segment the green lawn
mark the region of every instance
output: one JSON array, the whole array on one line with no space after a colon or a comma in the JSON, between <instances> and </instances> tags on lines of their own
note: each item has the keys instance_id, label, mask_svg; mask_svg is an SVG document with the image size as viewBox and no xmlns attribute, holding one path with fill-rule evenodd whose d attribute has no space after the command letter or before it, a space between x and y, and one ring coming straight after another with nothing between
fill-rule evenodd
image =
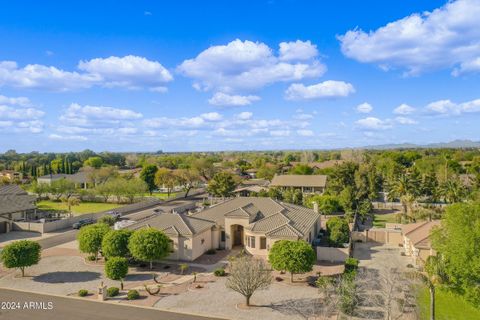
<instances>
[{"instance_id":1,"label":"green lawn","mask_svg":"<svg viewBox=\"0 0 480 320\"><path fill-rule=\"evenodd\" d=\"M75 215L79 215L89 213L94 213L113 209L122 206L118 204L105 203L81 202L80 205L72 207L72 213ZM38 209L45 211L55 211L68 212L68 207L64 203L47 200L42 200L37 203Z\"/></svg>"},{"instance_id":2,"label":"green lawn","mask_svg":"<svg viewBox=\"0 0 480 320\"><path fill-rule=\"evenodd\" d=\"M159 198L164 200L168 199L168 195L167 193L155 192L151 194L153 195L148 194L150 193L145 193L144 196L147 197L154 197ZM174 198L178 193L173 192L171 193L170 194L170 198Z\"/></svg>"},{"instance_id":3,"label":"green lawn","mask_svg":"<svg viewBox=\"0 0 480 320\"><path fill-rule=\"evenodd\" d=\"M397 223L396 216L398 214L394 213L390 213L388 214L376 214L374 215L374 219L373 226L375 227L384 228L387 222L388 223Z\"/></svg>"},{"instance_id":4,"label":"green lawn","mask_svg":"<svg viewBox=\"0 0 480 320\"><path fill-rule=\"evenodd\" d=\"M455 319L470 320L480 319L480 310L475 308L461 298L457 295L453 293L439 289L436 289L436 320L451 320ZM425 320L429 319L430 312L429 311L430 297L428 288L423 288L419 294L418 301L420 308L420 319Z\"/></svg>"}]
</instances>

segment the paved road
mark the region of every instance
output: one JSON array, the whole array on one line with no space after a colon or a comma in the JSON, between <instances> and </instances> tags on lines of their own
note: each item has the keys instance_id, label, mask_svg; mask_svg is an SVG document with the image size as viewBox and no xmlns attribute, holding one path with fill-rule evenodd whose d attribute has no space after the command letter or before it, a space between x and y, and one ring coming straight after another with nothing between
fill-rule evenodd
<instances>
[{"instance_id":1,"label":"paved road","mask_svg":"<svg viewBox=\"0 0 480 320\"><path fill-rule=\"evenodd\" d=\"M155 207L126 215L121 218L125 218L136 221L142 220L155 214L155 210L159 210L163 212L169 212L174 209L182 206L188 203L198 201L202 199L204 195L200 194L183 199L174 200L163 203ZM67 230L57 235L36 241L42 246L42 249L45 249L60 245L75 240L78 230Z\"/></svg>"},{"instance_id":2,"label":"paved road","mask_svg":"<svg viewBox=\"0 0 480 320\"><path fill-rule=\"evenodd\" d=\"M110 303L104 303L72 298L54 296L43 294L29 293L6 289L0 289L0 320L51 320L55 319L68 320L90 320L94 319L109 320L129 320L136 319L141 320L145 319L174 320L198 320L219 319L164 311L147 308L141 308ZM37 302L36 306L39 310L23 309L26 301L29 307L31 302ZM20 303L20 310L5 310L13 305L6 305L7 302L15 302L15 306ZM50 303L52 309L48 310Z\"/></svg>"}]
</instances>

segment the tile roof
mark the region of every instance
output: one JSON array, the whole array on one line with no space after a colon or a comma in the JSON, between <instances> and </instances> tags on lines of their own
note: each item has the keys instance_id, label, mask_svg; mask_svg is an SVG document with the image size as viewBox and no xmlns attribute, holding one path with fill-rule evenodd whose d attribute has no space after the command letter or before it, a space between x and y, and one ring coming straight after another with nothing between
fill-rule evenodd
<instances>
[{"instance_id":1,"label":"tile roof","mask_svg":"<svg viewBox=\"0 0 480 320\"><path fill-rule=\"evenodd\" d=\"M0 215L5 214L20 212L27 210L32 210L36 208L35 202L36 198L35 196L31 196L25 191L16 185L7 185L0 187Z\"/></svg>"},{"instance_id":2,"label":"tile roof","mask_svg":"<svg viewBox=\"0 0 480 320\"><path fill-rule=\"evenodd\" d=\"M285 203L274 200L270 198L254 197L238 197L195 214L194 216L213 221L219 225L225 225L225 217L229 217L233 216L238 217L248 217L251 224L246 228L254 232L259 232L276 236L280 236L283 234L287 236L304 237L321 216L311 209L304 207Z\"/></svg>"},{"instance_id":3,"label":"tile roof","mask_svg":"<svg viewBox=\"0 0 480 320\"><path fill-rule=\"evenodd\" d=\"M132 225L132 229L137 229L148 226L164 231L167 234L173 235L190 236L200 233L214 226L216 224L211 221L205 220L200 218L189 216L183 214L171 213L163 213L154 217L142 222L138 224Z\"/></svg>"},{"instance_id":4,"label":"tile roof","mask_svg":"<svg viewBox=\"0 0 480 320\"><path fill-rule=\"evenodd\" d=\"M270 186L291 187L325 187L326 185L327 175L275 175L270 185Z\"/></svg>"},{"instance_id":5,"label":"tile roof","mask_svg":"<svg viewBox=\"0 0 480 320\"><path fill-rule=\"evenodd\" d=\"M429 236L431 231L433 227L441 225L439 220L435 220L433 221L429 221L411 224L406 225L402 228L405 237L409 238L412 244L417 247L427 248L431 247Z\"/></svg>"}]
</instances>

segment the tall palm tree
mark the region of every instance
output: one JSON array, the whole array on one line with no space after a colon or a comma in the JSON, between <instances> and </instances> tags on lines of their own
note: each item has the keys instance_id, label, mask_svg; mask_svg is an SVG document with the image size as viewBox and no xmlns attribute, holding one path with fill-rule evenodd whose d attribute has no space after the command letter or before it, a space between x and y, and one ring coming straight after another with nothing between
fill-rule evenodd
<instances>
[{"instance_id":1,"label":"tall palm tree","mask_svg":"<svg viewBox=\"0 0 480 320\"><path fill-rule=\"evenodd\" d=\"M417 175L407 173L403 173L396 178L393 182L390 189L389 196L390 199L399 199L402 205L402 214L404 218L408 217L411 221L413 218L413 206L419 193L419 183Z\"/></svg>"},{"instance_id":2,"label":"tall palm tree","mask_svg":"<svg viewBox=\"0 0 480 320\"><path fill-rule=\"evenodd\" d=\"M444 261L441 256L429 256L425 263L425 272L422 276L429 289L430 295L430 320L435 320L435 290L437 286L445 282L446 278Z\"/></svg>"},{"instance_id":3,"label":"tall palm tree","mask_svg":"<svg viewBox=\"0 0 480 320\"><path fill-rule=\"evenodd\" d=\"M448 180L442 184L441 193L443 196L446 202L453 203L459 202L463 199L464 193L464 188L461 182L457 179L450 179L452 180Z\"/></svg>"}]
</instances>

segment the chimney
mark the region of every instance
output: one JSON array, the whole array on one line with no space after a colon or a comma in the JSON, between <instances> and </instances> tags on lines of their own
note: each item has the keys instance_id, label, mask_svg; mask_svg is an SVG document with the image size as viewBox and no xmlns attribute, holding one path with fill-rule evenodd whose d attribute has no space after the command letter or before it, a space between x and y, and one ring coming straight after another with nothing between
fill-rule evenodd
<instances>
[{"instance_id":1,"label":"chimney","mask_svg":"<svg viewBox=\"0 0 480 320\"><path fill-rule=\"evenodd\" d=\"M320 213L319 211L319 207L318 202L314 201L313 202L313 208L314 212L318 214Z\"/></svg>"}]
</instances>

